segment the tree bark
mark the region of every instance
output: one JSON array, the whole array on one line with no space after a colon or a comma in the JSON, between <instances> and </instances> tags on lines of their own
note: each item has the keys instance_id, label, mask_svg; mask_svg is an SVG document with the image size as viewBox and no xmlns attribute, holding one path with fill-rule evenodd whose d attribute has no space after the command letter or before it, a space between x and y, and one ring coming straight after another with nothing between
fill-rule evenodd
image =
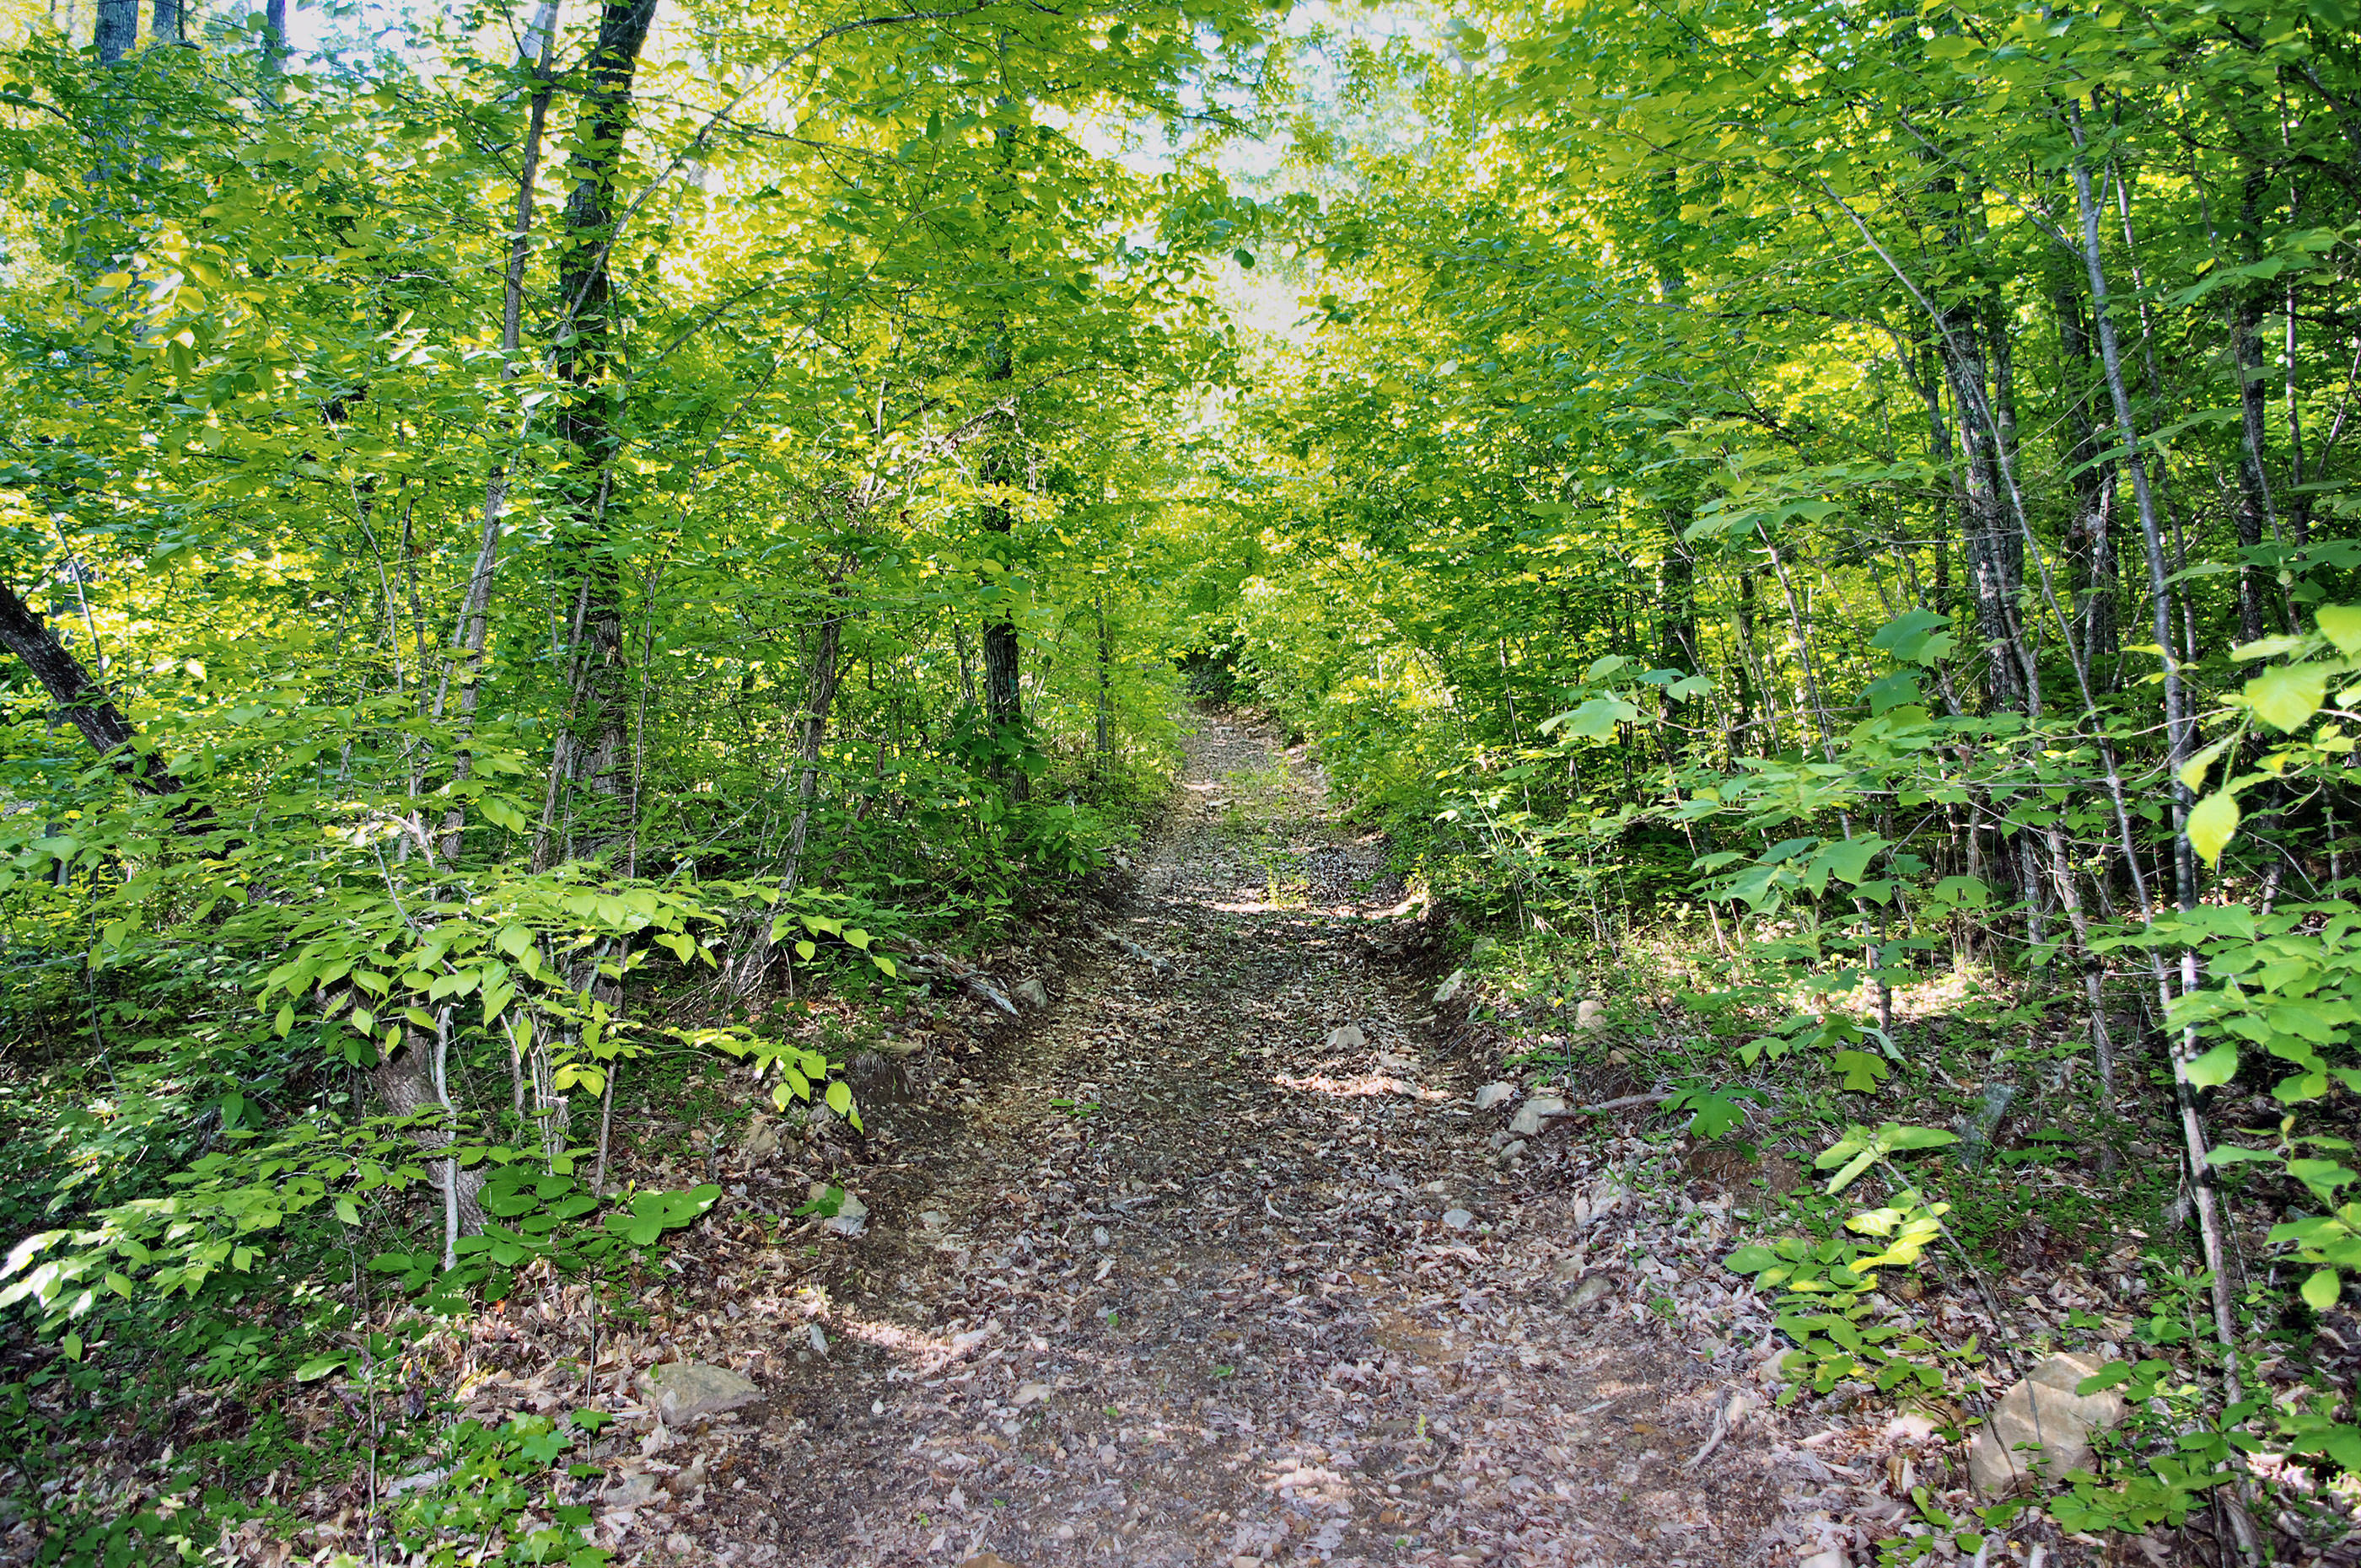
<instances>
[{"instance_id":1,"label":"tree bark","mask_svg":"<svg viewBox=\"0 0 2361 1568\"><path fill-rule=\"evenodd\" d=\"M2153 600L2153 628L2163 665L2166 729L2176 843L2175 865L2176 904L2184 911L2195 906L2195 870L2185 829L2190 793L2179 777L2190 752L2192 728L2184 696L2180 661L2171 649L2169 601L2161 533L2111 316L2095 203L2080 106L2070 104L2067 110L2075 152L2072 168L2084 260L2103 368L2116 421L2138 515ZM2211 1276L2211 1300L2216 1335L2224 1358L2224 1374L2226 1399L2235 1404L2240 1397L2235 1313L2208 1156L2208 1142L2188 1068L2191 1041L2185 1031L2168 1047L2204 1262ZM2160 1008L2171 1001L2159 954L2149 950ZM2242 1537L2252 1530L2242 1508L2230 1510ZM2184 986L2194 983L2184 967Z\"/></svg>"},{"instance_id":2,"label":"tree bark","mask_svg":"<svg viewBox=\"0 0 2361 1568\"><path fill-rule=\"evenodd\" d=\"M998 747L1007 751L1021 749L1024 721L1021 699L1020 643L1010 598L987 617L983 631L983 673L986 717ZM1005 435L994 438L979 466L979 480L987 487L1012 488L1022 477L1016 446L1016 422L1012 409ZM989 389L1013 382L1015 375L1013 349L1004 323L987 350L985 380ZM986 531L1007 538L1013 532L1015 513L1005 502L994 499L981 509L980 522ZM1030 781L1023 767L1000 770L1013 798L1024 799Z\"/></svg>"},{"instance_id":3,"label":"tree bark","mask_svg":"<svg viewBox=\"0 0 2361 1568\"><path fill-rule=\"evenodd\" d=\"M521 335L523 281L534 217L535 184L547 112L555 92L553 63L557 0L542 0L528 36L527 49L538 51L525 61L534 82L520 166L516 214L505 274L501 337L503 382L515 378ZM489 604L497 567L509 478L504 466L495 468L487 481L479 548L460 618L461 678L453 781L464 782L472 773L472 753L466 748L479 702L489 627ZM447 864L458 856L465 818L464 806L455 803L442 823L441 856ZM528 410L521 422L520 440L533 415ZM445 663L445 683L452 679L453 666Z\"/></svg>"},{"instance_id":4,"label":"tree bark","mask_svg":"<svg viewBox=\"0 0 2361 1568\"><path fill-rule=\"evenodd\" d=\"M97 0L94 39L101 66L109 68L121 62L137 45L138 0Z\"/></svg>"},{"instance_id":5,"label":"tree bark","mask_svg":"<svg viewBox=\"0 0 2361 1568\"><path fill-rule=\"evenodd\" d=\"M0 643L23 662L101 757L137 792L156 795L184 795L186 787L154 754L142 752L137 748L137 732L100 685L55 635L45 620L8 587L0 583Z\"/></svg>"},{"instance_id":6,"label":"tree bark","mask_svg":"<svg viewBox=\"0 0 2361 1568\"><path fill-rule=\"evenodd\" d=\"M625 834L628 697L620 564L606 525L618 437L620 385L611 373L614 356L610 255L619 219L614 202L623 143L631 126L635 70L658 0L606 0L587 71L558 271L560 308L555 370L572 392L557 422L560 434L573 449L577 475L571 525L579 607L575 655L576 741L568 750L573 817L568 847L576 858L594 857L612 848Z\"/></svg>"}]
</instances>

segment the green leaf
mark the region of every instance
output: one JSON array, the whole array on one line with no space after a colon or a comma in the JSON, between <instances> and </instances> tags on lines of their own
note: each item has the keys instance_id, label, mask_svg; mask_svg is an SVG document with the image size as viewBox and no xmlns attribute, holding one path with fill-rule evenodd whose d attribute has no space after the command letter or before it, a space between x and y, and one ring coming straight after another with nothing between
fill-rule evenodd
<instances>
[{"instance_id":1,"label":"green leaf","mask_svg":"<svg viewBox=\"0 0 2361 1568\"><path fill-rule=\"evenodd\" d=\"M852 1108L853 1099L850 1085L840 1080L829 1083L826 1091L826 1102L830 1109L840 1115L849 1114Z\"/></svg>"},{"instance_id":2,"label":"green leaf","mask_svg":"<svg viewBox=\"0 0 2361 1568\"><path fill-rule=\"evenodd\" d=\"M1830 1065L1842 1075L1841 1088L1849 1091L1873 1092L1881 1081L1891 1074L1891 1068L1883 1058L1870 1053L1849 1049L1833 1053Z\"/></svg>"},{"instance_id":3,"label":"green leaf","mask_svg":"<svg viewBox=\"0 0 2361 1568\"><path fill-rule=\"evenodd\" d=\"M2237 1071L2239 1057L2235 1041L2224 1041L2186 1065L2186 1074L2190 1083L2200 1088L2217 1087L2230 1080Z\"/></svg>"},{"instance_id":4,"label":"green leaf","mask_svg":"<svg viewBox=\"0 0 2361 1568\"><path fill-rule=\"evenodd\" d=\"M2225 790L2208 795L2191 810L2185 828L2190 845L2208 866L2217 866L2221 854L2236 831L2242 814L2234 795Z\"/></svg>"},{"instance_id":5,"label":"green leaf","mask_svg":"<svg viewBox=\"0 0 2361 1568\"><path fill-rule=\"evenodd\" d=\"M2316 1311L2326 1311L2334 1305L2341 1294L2341 1280L2336 1269L2323 1266L2310 1276L2301 1286L2300 1292L2302 1299Z\"/></svg>"},{"instance_id":6,"label":"green leaf","mask_svg":"<svg viewBox=\"0 0 2361 1568\"><path fill-rule=\"evenodd\" d=\"M2318 663L2275 666L2246 683L2245 695L2248 706L2263 719L2283 732L2293 732L2310 720L2324 702L2330 667Z\"/></svg>"},{"instance_id":7,"label":"green leaf","mask_svg":"<svg viewBox=\"0 0 2361 1568\"><path fill-rule=\"evenodd\" d=\"M298 1366L294 1375L298 1382L314 1381L345 1366L348 1358L348 1353L337 1352L310 1358Z\"/></svg>"},{"instance_id":8,"label":"green leaf","mask_svg":"<svg viewBox=\"0 0 2361 1568\"><path fill-rule=\"evenodd\" d=\"M2338 652L2347 657L2361 657L2361 606L2322 606L2316 613L2319 630L2336 648Z\"/></svg>"},{"instance_id":9,"label":"green leaf","mask_svg":"<svg viewBox=\"0 0 2361 1568\"><path fill-rule=\"evenodd\" d=\"M1765 1245L1754 1245L1742 1247L1730 1255L1724 1260L1725 1266L1732 1271L1750 1275L1759 1273L1776 1265L1780 1260L1777 1255Z\"/></svg>"}]
</instances>

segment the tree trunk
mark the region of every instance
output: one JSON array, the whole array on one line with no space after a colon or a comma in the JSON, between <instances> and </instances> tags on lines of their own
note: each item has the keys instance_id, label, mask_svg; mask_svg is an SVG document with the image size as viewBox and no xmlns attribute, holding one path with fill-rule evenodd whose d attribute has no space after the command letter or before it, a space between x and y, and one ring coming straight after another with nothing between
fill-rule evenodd
<instances>
[{"instance_id":1,"label":"tree trunk","mask_svg":"<svg viewBox=\"0 0 2361 1568\"><path fill-rule=\"evenodd\" d=\"M2118 488L2114 463L2101 460L2099 381L2081 286L2064 267L2059 267L2051 277L2051 301L2059 337L2061 369L2070 388L2064 405L2065 451L2073 510L2065 538L2072 620L2070 633L2079 644L2085 667L2096 674L2103 657L2113 658L2118 651L2120 607L2113 526ZM2101 676L2098 685L2111 687L2113 679Z\"/></svg>"},{"instance_id":2,"label":"tree trunk","mask_svg":"<svg viewBox=\"0 0 2361 1568\"><path fill-rule=\"evenodd\" d=\"M2069 104L2070 127L2076 153L2072 166L2082 247L2102 363L2137 510L2153 599L2153 628L2162 662L2169 767L2171 771L2177 904L2184 912L2195 905L2195 871L2185 828L2190 793L2179 777L2189 754L2192 727L2186 705L2180 662L2171 650L2169 601L2161 534L2111 317L2095 203L2079 105ZM2208 1153L2208 1142L2188 1068L2192 1041L2186 1030L2169 1044L2179 1116L2199 1225L2202 1254L2211 1276L2211 1301L2217 1339L2224 1354L2225 1397L2233 1404L2240 1398L2235 1314ZM2171 1001L2159 954L2149 949L2160 1008ZM2242 1508L2231 1509L2234 1527L2243 1538L2253 1530ZM2184 986L2194 982L2185 970Z\"/></svg>"},{"instance_id":3,"label":"tree trunk","mask_svg":"<svg viewBox=\"0 0 2361 1568\"><path fill-rule=\"evenodd\" d=\"M2258 329L2268 303L2268 283L2259 280L2237 290L2229 312L2233 367L2238 380L2242 443L2235 526L2241 554L2238 565L2238 607L2242 641L2252 642L2266 635L2262 581L2253 556L2266 535L2279 532L2265 461L2267 448L2265 369ZM2259 206L2268 181L2261 168L2250 167L2244 181L2240 214L2241 247L2246 263L2261 258Z\"/></svg>"},{"instance_id":4,"label":"tree trunk","mask_svg":"<svg viewBox=\"0 0 2361 1568\"><path fill-rule=\"evenodd\" d=\"M102 758L138 793L158 795L181 795L186 788L156 755L137 749L137 733L100 685L60 641L43 619L9 587L0 583L0 643L21 660ZM184 816L183 827L195 826L198 813Z\"/></svg>"},{"instance_id":5,"label":"tree trunk","mask_svg":"<svg viewBox=\"0 0 2361 1568\"><path fill-rule=\"evenodd\" d=\"M611 248L617 236L616 185L625 137L631 127L635 70L658 0L609 0L600 7L598 33L588 62L558 269L560 310L555 371L572 390L557 422L560 435L573 450L577 480L570 506L577 604L575 659L575 742L568 750L572 790L569 848L575 859L604 854L623 839L628 802L627 684L620 567L607 525L618 439L620 386L614 378Z\"/></svg>"},{"instance_id":6,"label":"tree trunk","mask_svg":"<svg viewBox=\"0 0 2361 1568\"><path fill-rule=\"evenodd\" d=\"M840 575L831 587L828 609L818 625L806 672L804 700L798 719L796 806L780 866L780 890L783 896L798 887L826 729L838 684L841 633L850 613L844 606L846 589ZM740 995L751 995L761 986L773 946L769 920L759 921L732 984Z\"/></svg>"},{"instance_id":7,"label":"tree trunk","mask_svg":"<svg viewBox=\"0 0 2361 1568\"><path fill-rule=\"evenodd\" d=\"M1011 598L987 618L983 631L983 672L986 716L997 747L1004 752L1016 752L1021 747L1024 723L1020 686L1020 646ZM979 480L987 487L1013 488L1020 479L1021 471L1016 449L1017 422L1010 411L1005 435L993 440L979 466ZM1015 377L1013 348L1003 325L987 349L985 382L991 387L1012 382ZM995 498L982 508L980 521L985 531L1005 537L1014 532L1014 510ZM1012 798L1025 799L1030 781L1023 767L1001 770Z\"/></svg>"},{"instance_id":8,"label":"tree trunk","mask_svg":"<svg viewBox=\"0 0 2361 1568\"><path fill-rule=\"evenodd\" d=\"M520 165L516 214L505 274L501 335L503 382L519 374L515 361L521 344L522 291L534 214L535 183L547 112L555 91L553 65L557 0L542 0L526 41L534 85ZM458 703L458 734L455 742L453 782L464 782L472 773L472 753L466 748L479 702L489 625L489 605L497 566L508 485L506 467L495 467L487 482L479 549L461 613L459 643L465 666ZM458 857L465 810L455 803L443 819L440 854L446 864ZM533 415L529 409L521 422L520 442ZM446 662L444 677L446 686L455 671ZM439 718L443 704L439 695L435 708Z\"/></svg>"},{"instance_id":9,"label":"tree trunk","mask_svg":"<svg viewBox=\"0 0 2361 1568\"><path fill-rule=\"evenodd\" d=\"M94 39L101 66L113 66L123 60L137 44L138 0L98 0L94 33Z\"/></svg>"}]
</instances>

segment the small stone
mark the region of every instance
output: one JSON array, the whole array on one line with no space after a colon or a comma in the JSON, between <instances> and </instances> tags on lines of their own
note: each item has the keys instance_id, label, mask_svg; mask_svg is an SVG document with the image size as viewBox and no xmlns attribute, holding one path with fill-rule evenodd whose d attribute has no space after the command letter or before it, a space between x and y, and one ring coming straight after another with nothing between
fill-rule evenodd
<instances>
[{"instance_id":1,"label":"small stone","mask_svg":"<svg viewBox=\"0 0 2361 1568\"><path fill-rule=\"evenodd\" d=\"M1326 1047L1331 1050L1358 1051L1367 1047L1368 1041L1363 1030L1357 1025L1346 1024L1331 1029L1326 1037Z\"/></svg>"},{"instance_id":2,"label":"small stone","mask_svg":"<svg viewBox=\"0 0 2361 1568\"><path fill-rule=\"evenodd\" d=\"M1050 1004L1050 999L1044 984L1037 978L1028 978L1016 985L1011 992L1013 999L1022 1005L1037 1011L1047 1009Z\"/></svg>"},{"instance_id":3,"label":"small stone","mask_svg":"<svg viewBox=\"0 0 2361 1568\"><path fill-rule=\"evenodd\" d=\"M965 1560L960 1564L958 1568L1017 1568L1016 1564L1009 1563L995 1552L988 1551Z\"/></svg>"},{"instance_id":4,"label":"small stone","mask_svg":"<svg viewBox=\"0 0 2361 1568\"><path fill-rule=\"evenodd\" d=\"M811 1350L816 1353L825 1354L829 1347L829 1342L823 1328L818 1322L807 1324L807 1335Z\"/></svg>"},{"instance_id":5,"label":"small stone","mask_svg":"<svg viewBox=\"0 0 2361 1568\"><path fill-rule=\"evenodd\" d=\"M1525 1137L1538 1135L1545 1129L1547 1117L1566 1113L1568 1106L1564 1099L1554 1096L1536 1096L1526 1101L1512 1119L1508 1129L1512 1136Z\"/></svg>"},{"instance_id":6,"label":"small stone","mask_svg":"<svg viewBox=\"0 0 2361 1568\"><path fill-rule=\"evenodd\" d=\"M1460 994L1466 984L1467 976L1464 968L1454 970L1438 987L1432 999L1438 1004L1446 1003L1454 1000Z\"/></svg>"},{"instance_id":7,"label":"small stone","mask_svg":"<svg viewBox=\"0 0 2361 1568\"><path fill-rule=\"evenodd\" d=\"M1505 1081L1497 1081L1484 1086L1477 1091L1475 1099L1476 1109L1480 1112L1490 1111L1505 1103L1516 1095L1516 1086Z\"/></svg>"},{"instance_id":8,"label":"small stone","mask_svg":"<svg viewBox=\"0 0 2361 1568\"><path fill-rule=\"evenodd\" d=\"M1475 1223L1475 1215L1469 1211L1463 1208L1454 1208L1446 1211L1442 1216L1442 1223L1445 1227L1456 1230L1464 1230Z\"/></svg>"},{"instance_id":9,"label":"small stone","mask_svg":"<svg viewBox=\"0 0 2361 1568\"><path fill-rule=\"evenodd\" d=\"M1604 1004L1598 999L1586 998L1579 1003L1576 1012L1576 1028L1593 1033L1607 1027Z\"/></svg>"},{"instance_id":10,"label":"small stone","mask_svg":"<svg viewBox=\"0 0 2361 1568\"><path fill-rule=\"evenodd\" d=\"M1235 1554L1230 1560L1229 1568L1264 1568L1262 1562L1258 1557L1244 1554Z\"/></svg>"},{"instance_id":11,"label":"small stone","mask_svg":"<svg viewBox=\"0 0 2361 1568\"><path fill-rule=\"evenodd\" d=\"M1583 1265L1577 1258L1569 1255L1558 1257L1553 1265L1553 1277L1557 1281L1563 1283L1575 1281L1580 1277L1583 1272Z\"/></svg>"},{"instance_id":12,"label":"small stone","mask_svg":"<svg viewBox=\"0 0 2361 1568\"><path fill-rule=\"evenodd\" d=\"M2125 1401L2111 1389L2082 1397L2076 1392L2079 1383L2103 1369L2096 1357L2054 1354L2003 1395L1970 1448L1970 1477L1978 1493L1991 1499L2004 1496L2037 1469L2054 1482L2074 1468L2088 1468L2093 1457L2088 1433L2117 1425L2125 1416ZM2020 1452L2020 1445L2038 1444L2040 1453Z\"/></svg>"},{"instance_id":13,"label":"small stone","mask_svg":"<svg viewBox=\"0 0 2361 1568\"><path fill-rule=\"evenodd\" d=\"M762 1398L760 1387L741 1375L703 1363L680 1362L661 1365L642 1375L638 1381L643 1397L653 1408L662 1422L675 1426L693 1420L734 1409Z\"/></svg>"},{"instance_id":14,"label":"small stone","mask_svg":"<svg viewBox=\"0 0 2361 1568\"><path fill-rule=\"evenodd\" d=\"M635 1508L647 1506L655 1498L659 1490L658 1479L647 1471L633 1471L624 1475L619 1485L605 1494L600 1499L602 1506L609 1508Z\"/></svg>"},{"instance_id":15,"label":"small stone","mask_svg":"<svg viewBox=\"0 0 2361 1568\"><path fill-rule=\"evenodd\" d=\"M947 1228L950 1223L949 1217L940 1211L929 1210L921 1212L918 1217L923 1227L929 1232L939 1232Z\"/></svg>"},{"instance_id":16,"label":"small stone","mask_svg":"<svg viewBox=\"0 0 2361 1568\"><path fill-rule=\"evenodd\" d=\"M763 1162L776 1154L780 1146L778 1135L766 1117L758 1113L752 1118L741 1143L741 1153L749 1164Z\"/></svg>"},{"instance_id":17,"label":"small stone","mask_svg":"<svg viewBox=\"0 0 2361 1568\"><path fill-rule=\"evenodd\" d=\"M1512 1160L1521 1156L1526 1151L1527 1144L1524 1138L1519 1137L1509 1142L1499 1150L1499 1157L1504 1160Z\"/></svg>"},{"instance_id":18,"label":"small stone","mask_svg":"<svg viewBox=\"0 0 2361 1568\"><path fill-rule=\"evenodd\" d=\"M1061 1542L1071 1541L1076 1538L1075 1528L1070 1523L1060 1523L1053 1533L1056 1539Z\"/></svg>"},{"instance_id":19,"label":"small stone","mask_svg":"<svg viewBox=\"0 0 2361 1568\"><path fill-rule=\"evenodd\" d=\"M1033 1402L1047 1400L1050 1397L1052 1390L1049 1385L1038 1382L1027 1382L1019 1387L1011 1401L1014 1407L1020 1409Z\"/></svg>"},{"instance_id":20,"label":"small stone","mask_svg":"<svg viewBox=\"0 0 2361 1568\"><path fill-rule=\"evenodd\" d=\"M836 1213L823 1222L823 1230L847 1238L857 1237L865 1233L868 1212L864 1203L851 1192L845 1192Z\"/></svg>"},{"instance_id":21,"label":"small stone","mask_svg":"<svg viewBox=\"0 0 2361 1568\"><path fill-rule=\"evenodd\" d=\"M1606 1274L1594 1274L1583 1279L1571 1295L1568 1304L1576 1309L1590 1307L1607 1297L1613 1291L1613 1281Z\"/></svg>"},{"instance_id":22,"label":"small stone","mask_svg":"<svg viewBox=\"0 0 2361 1568\"><path fill-rule=\"evenodd\" d=\"M1795 1568L1851 1568L1850 1559L1842 1550L1829 1549L1800 1560Z\"/></svg>"}]
</instances>

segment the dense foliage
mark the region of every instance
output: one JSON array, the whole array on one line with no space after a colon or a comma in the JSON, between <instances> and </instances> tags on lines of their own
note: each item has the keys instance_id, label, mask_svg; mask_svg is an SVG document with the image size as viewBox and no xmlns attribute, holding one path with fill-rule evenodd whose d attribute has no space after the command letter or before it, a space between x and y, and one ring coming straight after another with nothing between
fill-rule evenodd
<instances>
[{"instance_id":1,"label":"dense foliage","mask_svg":"<svg viewBox=\"0 0 2361 1568\"><path fill-rule=\"evenodd\" d=\"M2085 1142L2092 1179L2191 1225L2158 1246L2211 1317L2189 1398L2207 1438L2078 1488L2088 1527L2178 1518L2256 1451L2361 1470L2348 1387L2257 1398L2257 1357L2352 1322L2361 928L2351 905L2361 557L2354 469L2361 60L2347 0L2102 6L1499 3L1362 37L1213 0L878 10L640 0L410 14L385 33L291 50L283 5L254 17L102 0L83 32L27 24L9 50L0 126L0 640L9 651L0 766L10 1261L28 1432L74 1394L134 1408L150 1355L236 1357L255 1301L314 1292L360 1234L420 1335L538 1265L600 1276L697 1216L713 1194L609 1191L606 1116L620 1076L659 1047L751 1060L776 1105L859 1116L836 1053L781 1002L818 986L883 1002L1101 863L1153 806L1182 690L1279 709L1536 1000L1611 989L1686 1043L1654 1065L1703 1138L1800 1103L1835 1179L1886 1182L1847 1241L1731 1260L1788 1298L1801 1386L1940 1387L1944 1371L1862 1337L1878 1280L2008 1196L1964 1158L1947 1207L1896 1161L1992 1129L2026 1083ZM400 1349L321 1296L302 1374L366 1373ZM485 1475L566 1450L546 1427L470 1438ZM2178 1205L2135 1151L2170 1144L2188 1172ZM1988 1061L1964 1084L1941 1052L1961 1019ZM1283 151L1226 181L1249 131Z\"/></svg>"}]
</instances>

